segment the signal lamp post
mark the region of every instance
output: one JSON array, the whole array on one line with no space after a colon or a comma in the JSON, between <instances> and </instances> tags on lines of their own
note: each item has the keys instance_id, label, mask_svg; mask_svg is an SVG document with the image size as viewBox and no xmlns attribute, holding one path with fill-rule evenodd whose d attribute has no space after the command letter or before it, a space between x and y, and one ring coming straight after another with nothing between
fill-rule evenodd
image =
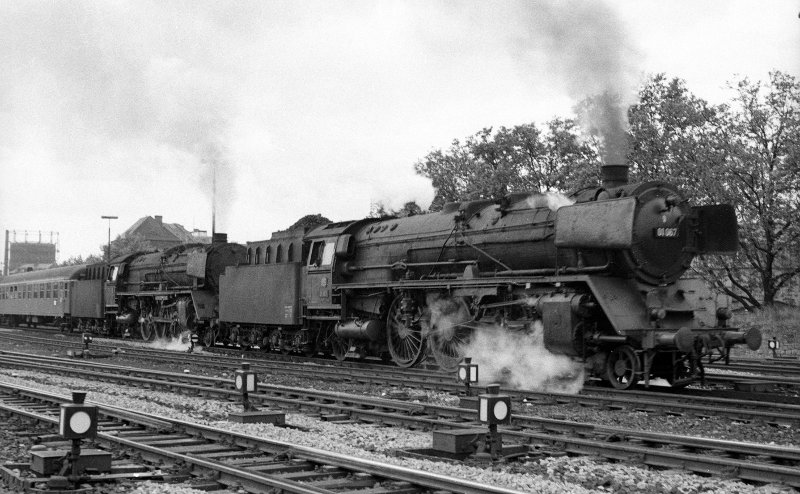
<instances>
[{"instance_id":1,"label":"signal lamp post","mask_svg":"<svg viewBox=\"0 0 800 494\"><path fill-rule=\"evenodd\" d=\"M110 262L111 255L110 244L111 240L110 239L111 236L110 231L110 223L112 219L118 219L118 216L108 216L104 215L100 217L103 219L107 219L108 221L108 242L106 260L108 262Z\"/></svg>"},{"instance_id":2,"label":"signal lamp post","mask_svg":"<svg viewBox=\"0 0 800 494\"><path fill-rule=\"evenodd\" d=\"M243 405L243 412L232 412L228 415L230 420L241 423L270 423L276 425L283 425L285 422L285 415L283 412L270 410L260 410L249 401L249 393L253 393L257 392L257 376L255 372L250 369L250 363L243 362L240 369L235 370L235 376L234 383L236 390L241 393Z\"/></svg>"},{"instance_id":3,"label":"signal lamp post","mask_svg":"<svg viewBox=\"0 0 800 494\"><path fill-rule=\"evenodd\" d=\"M777 358L777 351L780 347L780 343L775 336L773 339L768 341L768 347L772 352L772 354L773 358Z\"/></svg>"},{"instance_id":4,"label":"signal lamp post","mask_svg":"<svg viewBox=\"0 0 800 494\"><path fill-rule=\"evenodd\" d=\"M478 382L478 364L471 364L471 358L465 357L463 363L458 364L457 378L457 382L464 383L466 396L469 397L472 395L470 385Z\"/></svg>"},{"instance_id":5,"label":"signal lamp post","mask_svg":"<svg viewBox=\"0 0 800 494\"><path fill-rule=\"evenodd\" d=\"M251 371L249 363L241 363L241 369L235 371L235 386L237 390L241 392L242 396L243 406L245 412L255 411L255 407L250 403L248 394L256 391L257 385L257 378L255 372Z\"/></svg>"},{"instance_id":6,"label":"signal lamp post","mask_svg":"<svg viewBox=\"0 0 800 494\"><path fill-rule=\"evenodd\" d=\"M88 351L89 349L89 343L91 343L93 339L91 334L89 333L83 333L82 336L82 340L84 344L84 351Z\"/></svg>"},{"instance_id":7,"label":"signal lamp post","mask_svg":"<svg viewBox=\"0 0 800 494\"><path fill-rule=\"evenodd\" d=\"M494 460L502 455L502 436L498 433L497 424L509 424L511 415L511 396L499 394L500 384L487 385L486 394L479 395L478 417L480 422L489 425L489 432L487 439L489 453Z\"/></svg>"},{"instance_id":8,"label":"signal lamp post","mask_svg":"<svg viewBox=\"0 0 800 494\"><path fill-rule=\"evenodd\" d=\"M78 460L81 452L80 444L82 439L95 437L97 433L97 407L84 405L86 393L82 392L72 392L73 404L62 404L60 410L59 432L61 436L72 441L71 450L62 469L61 475L65 475L67 469L71 469L71 474L68 478L71 482L76 483L80 480Z\"/></svg>"}]
</instances>

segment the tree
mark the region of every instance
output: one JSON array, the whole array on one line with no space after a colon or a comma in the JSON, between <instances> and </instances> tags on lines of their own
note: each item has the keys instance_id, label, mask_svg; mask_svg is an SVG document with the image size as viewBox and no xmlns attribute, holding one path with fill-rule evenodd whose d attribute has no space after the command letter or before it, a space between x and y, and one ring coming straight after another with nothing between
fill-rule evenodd
<instances>
[{"instance_id":1,"label":"tree","mask_svg":"<svg viewBox=\"0 0 800 494\"><path fill-rule=\"evenodd\" d=\"M768 83L752 82L745 78L735 85L736 96L725 116L723 142L729 157L729 171L726 175L720 195L736 206L740 227L741 260L745 261L751 273L760 283L762 294L761 301L749 287L747 272L740 265L723 261L722 267L736 291L743 294L739 298L747 307L773 306L779 291L800 274L800 265L796 258L800 240L800 225L797 220L800 210L800 83L794 76L777 71L770 74Z\"/></svg>"},{"instance_id":2,"label":"tree","mask_svg":"<svg viewBox=\"0 0 800 494\"><path fill-rule=\"evenodd\" d=\"M331 220L318 213L319 214L312 214L306 215L301 218L288 228L287 230L291 230L297 228L303 228L307 231L322 225L326 224L331 223Z\"/></svg>"},{"instance_id":3,"label":"tree","mask_svg":"<svg viewBox=\"0 0 800 494\"><path fill-rule=\"evenodd\" d=\"M374 218L397 217L405 217L423 214L427 212L414 201L408 201L399 210L395 210L388 208L381 201L373 204L369 217Z\"/></svg>"},{"instance_id":4,"label":"tree","mask_svg":"<svg viewBox=\"0 0 800 494\"><path fill-rule=\"evenodd\" d=\"M112 260L117 257L132 254L138 252L150 252L158 250L153 245L142 236L137 234L123 236L119 235L111 242L111 258ZM104 253L107 247L104 244L101 248Z\"/></svg>"},{"instance_id":5,"label":"tree","mask_svg":"<svg viewBox=\"0 0 800 494\"><path fill-rule=\"evenodd\" d=\"M713 106L691 94L680 79L667 80L662 74L654 76L641 90L639 103L631 107L629 115L632 148L629 157L638 179L667 179L679 184L695 203L727 203L735 206L739 223L740 252L734 257L708 256L696 263L695 268L719 289L729 294L748 309L774 304L778 292L800 273L789 253L799 246L800 228L795 219L799 211L800 164L798 160L798 140L800 136L800 85L794 77L775 71L766 84L745 79L732 86L736 93L730 105Z\"/></svg>"},{"instance_id":6,"label":"tree","mask_svg":"<svg viewBox=\"0 0 800 494\"><path fill-rule=\"evenodd\" d=\"M88 256L84 259L81 255L71 257L57 264L57 266L61 267L66 266L71 266L85 264L93 264L97 263L104 262L104 257L92 254Z\"/></svg>"},{"instance_id":7,"label":"tree","mask_svg":"<svg viewBox=\"0 0 800 494\"><path fill-rule=\"evenodd\" d=\"M431 179L436 192L430 211L440 210L446 202L482 199L497 199L511 192L536 191L563 191L588 183L596 177L598 159L594 150L579 137L577 125L573 120L555 119L547 123L544 132L534 123L515 126L511 128L501 127L495 132L490 128L485 128L462 141L454 140L449 149L433 151L415 164L416 172Z\"/></svg>"}]
</instances>

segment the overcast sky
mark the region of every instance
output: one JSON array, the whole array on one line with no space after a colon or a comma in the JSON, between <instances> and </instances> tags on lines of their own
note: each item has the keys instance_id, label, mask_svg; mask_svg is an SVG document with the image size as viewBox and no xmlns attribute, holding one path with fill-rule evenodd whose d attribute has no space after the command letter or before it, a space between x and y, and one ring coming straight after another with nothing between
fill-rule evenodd
<instances>
[{"instance_id":1,"label":"overcast sky","mask_svg":"<svg viewBox=\"0 0 800 494\"><path fill-rule=\"evenodd\" d=\"M100 215L120 216L110 224L113 238L143 216L162 215L165 222L211 231L211 169L218 169L217 230L240 242L263 239L307 214L320 213L336 221L366 217L373 201L396 207L411 199L427 207L434 194L428 181L414 175L413 164L429 152L486 127L545 121L555 116L571 117L574 102L607 86L629 96L648 74L662 72L685 79L695 95L717 102L726 100L725 83L741 76L764 80L773 68L800 76L800 0L743 1L645 0L609 2L455 1L151 1L61 1L52 2L6 1L0 5L0 230L59 231L61 260L74 255L98 254L106 241L108 224Z\"/></svg>"}]
</instances>

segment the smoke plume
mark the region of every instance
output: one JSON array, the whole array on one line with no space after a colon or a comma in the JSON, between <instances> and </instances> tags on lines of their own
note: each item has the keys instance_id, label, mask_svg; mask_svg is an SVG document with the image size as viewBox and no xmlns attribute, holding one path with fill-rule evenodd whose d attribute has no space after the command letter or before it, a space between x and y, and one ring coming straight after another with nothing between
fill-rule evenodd
<instances>
[{"instance_id":1,"label":"smoke plume","mask_svg":"<svg viewBox=\"0 0 800 494\"><path fill-rule=\"evenodd\" d=\"M599 137L605 163L624 163L627 152L627 106L635 100L635 87L639 73L636 62L641 58L626 34L622 21L605 2L566 1L525 2L519 3L520 17L525 29L514 42L512 50L520 60L535 70L544 70L562 80L569 94L575 102L583 126L591 134Z\"/></svg>"}]
</instances>

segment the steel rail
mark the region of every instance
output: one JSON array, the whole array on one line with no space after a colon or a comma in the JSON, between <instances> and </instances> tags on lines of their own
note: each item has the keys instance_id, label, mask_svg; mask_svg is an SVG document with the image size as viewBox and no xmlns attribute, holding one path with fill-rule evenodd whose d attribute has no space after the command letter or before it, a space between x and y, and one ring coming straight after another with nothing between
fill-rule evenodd
<instances>
[{"instance_id":1,"label":"steel rail","mask_svg":"<svg viewBox=\"0 0 800 494\"><path fill-rule=\"evenodd\" d=\"M751 461L731 459L727 462L702 454L671 452L654 446L667 445L691 450L717 451L735 457L742 455L770 457L789 463L800 463L800 454L795 449L763 445L658 433L649 433L620 428L530 416L514 415L514 424L545 431L503 429L503 434L537 444L555 445L568 452L586 454L594 454L613 459L619 459L620 455L637 459L649 465L678 467L698 472L720 472L719 464L729 468L736 466L744 479L764 482L779 481L800 485L800 470L789 467L774 469L772 465L764 464L751 465ZM466 426L479 426L475 421L476 411L468 409L398 402L331 392L308 392L286 387L259 385L259 392L251 395L251 399L261 399L269 403L302 409L330 409L367 422L393 423L417 426L462 428ZM207 387L204 392L229 396L237 394L233 391ZM162 381L135 378L149 385L176 386ZM582 437L567 437L566 432L578 436L593 436L598 439L586 439ZM266 389L272 390L279 395L263 395ZM630 442L640 442L651 447L638 446ZM609 438L617 442L609 443Z\"/></svg>"},{"instance_id":2,"label":"steel rail","mask_svg":"<svg viewBox=\"0 0 800 494\"><path fill-rule=\"evenodd\" d=\"M259 438L202 425L142 412L138 412L100 404L87 400L86 404L95 404L103 415L139 423L138 416L145 426L157 421L170 424L173 430L180 430L186 434L199 434L203 437L224 438L239 446L263 448L268 450L291 451L293 457L402 482L407 482L434 490L444 490L474 494L520 494L517 490L503 488L395 465L333 453L319 449L276 440ZM138 450L148 454L171 459L230 476L240 483L250 483L282 489L287 492L307 494L331 494L338 491L308 486L296 481L281 479L276 476L256 474L221 463L163 449L99 431L98 435L102 440ZM70 399L64 396L21 386L10 386L0 382L0 388L13 390L18 394L58 403L70 403ZM57 425L57 418L4 405L0 405L2 409L44 422Z\"/></svg>"},{"instance_id":3,"label":"steel rail","mask_svg":"<svg viewBox=\"0 0 800 494\"><path fill-rule=\"evenodd\" d=\"M656 410L660 413L704 417L725 416L742 421L759 421L778 424L796 425L800 424L800 405L766 403L719 398L677 397L673 395L665 395L653 396L654 393L640 392L620 392L599 396L582 393L575 395L565 393L524 391L507 389L503 389L504 393L512 395L518 401L528 400L529 403L558 404L577 404L608 408L617 408L640 410ZM385 383L440 390L457 394L464 387L452 382L439 382L432 386L430 381L412 381L408 377L394 376L377 376L373 374L361 377L351 376L354 381L370 383ZM155 372L135 368L85 362L68 359L58 360L77 367L108 369L114 368L129 375L153 376ZM216 378L177 374L172 374L171 380L213 383L215 379L217 387L223 382ZM341 378L342 370L332 366L330 369L314 368L315 377L328 375L331 379ZM38 362L45 357L15 352L0 351L0 355L8 355L14 357L26 357ZM256 364L251 367L256 371L266 370L270 373L281 372L280 366L269 366L262 368L261 364ZM309 366L304 365L301 371L308 374ZM56 358L46 358L51 362Z\"/></svg>"}]
</instances>

